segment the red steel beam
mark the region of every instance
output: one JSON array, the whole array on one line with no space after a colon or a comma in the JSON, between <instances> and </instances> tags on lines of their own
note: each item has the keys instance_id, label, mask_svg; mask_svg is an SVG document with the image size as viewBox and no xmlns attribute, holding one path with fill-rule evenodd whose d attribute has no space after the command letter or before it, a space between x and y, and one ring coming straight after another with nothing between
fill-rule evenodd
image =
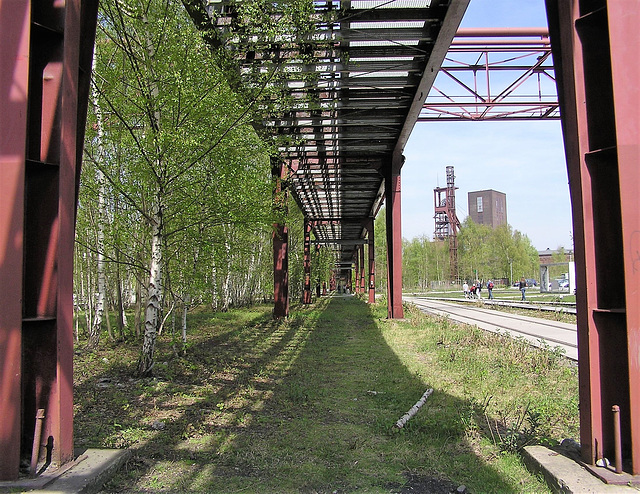
<instances>
[{"instance_id":1,"label":"red steel beam","mask_svg":"<svg viewBox=\"0 0 640 494\"><path fill-rule=\"evenodd\" d=\"M402 301L402 243L401 220L401 169L404 159L402 155L394 154L385 178L385 200L387 205L386 216L388 283L388 318L395 319L404 317Z\"/></svg>"},{"instance_id":2,"label":"red steel beam","mask_svg":"<svg viewBox=\"0 0 640 494\"><path fill-rule=\"evenodd\" d=\"M637 30L640 25L640 5L636 2L618 2L608 1L609 39L611 50L612 73L619 171L621 215L623 234L622 238L624 259L626 310L627 349L629 373L629 410L626 412L630 421L630 439L632 446L632 473L640 476L640 307L638 303L640 292L640 171L638 166L640 162L640 89L638 85L640 78L640 65L637 60L640 49L640 37Z\"/></svg>"},{"instance_id":3,"label":"red steel beam","mask_svg":"<svg viewBox=\"0 0 640 494\"><path fill-rule=\"evenodd\" d=\"M359 248L360 259L359 266L360 267L359 278L360 280L358 293L365 293L365 258L364 245L360 245Z\"/></svg>"},{"instance_id":4,"label":"red steel beam","mask_svg":"<svg viewBox=\"0 0 640 494\"><path fill-rule=\"evenodd\" d=\"M0 3L0 59L3 69L0 79L0 99L2 118L0 125L0 184L3 188L0 201L0 266L3 281L0 290L0 381L1 387L0 420L0 480L17 478L21 458L31 454L36 410L46 409L41 441L34 449L42 456L48 447L52 466L59 466L73 459L73 249L78 180L80 171L93 45L97 15L97 1L68 0L64 2L53 0L37 2L11 0Z\"/></svg>"},{"instance_id":5,"label":"red steel beam","mask_svg":"<svg viewBox=\"0 0 640 494\"><path fill-rule=\"evenodd\" d=\"M640 101L636 78L640 75L637 57L639 46L638 26L640 11L635 2L617 2L602 0L591 2L546 0L558 84L574 223L574 239L576 260L579 368L580 420L582 457L590 466L602 457L613 458L616 440L613 426L612 405L620 406L622 446L626 458L631 460L630 474L640 475L640 347L638 293L640 274L640 173L638 168L640 131L639 109Z\"/></svg>"},{"instance_id":6,"label":"red steel beam","mask_svg":"<svg viewBox=\"0 0 640 494\"><path fill-rule=\"evenodd\" d=\"M545 37L549 37L549 31L547 28L537 27L520 27L498 28L491 27L489 28L459 28L454 36L459 37L485 37L483 38L494 37Z\"/></svg>"},{"instance_id":7,"label":"red steel beam","mask_svg":"<svg viewBox=\"0 0 640 494\"><path fill-rule=\"evenodd\" d=\"M559 118L558 106L553 77L553 66L548 59L551 47L547 28L473 28L458 30L439 73L448 76L437 80L438 84L434 85L423 106L419 121L455 120L546 120Z\"/></svg>"},{"instance_id":8,"label":"red steel beam","mask_svg":"<svg viewBox=\"0 0 640 494\"><path fill-rule=\"evenodd\" d=\"M277 319L289 316L288 265L288 229L285 223L278 223L274 225L273 242L274 284L274 304L273 317ZM274 179L274 208L285 216L287 206L287 189L282 185L286 177L287 169L280 161L274 158L272 161L272 175Z\"/></svg>"},{"instance_id":9,"label":"red steel beam","mask_svg":"<svg viewBox=\"0 0 640 494\"><path fill-rule=\"evenodd\" d=\"M0 480L12 480L18 477L20 458L21 426L21 367L22 347L21 335L22 317L22 287L25 160L26 124L28 101L29 50L30 38L30 11L28 2L15 0L0 3L0 32L2 36L0 46L0 113L0 183L2 189L0 196L0 295L0 404L0 451Z\"/></svg>"},{"instance_id":10,"label":"red steel beam","mask_svg":"<svg viewBox=\"0 0 640 494\"><path fill-rule=\"evenodd\" d=\"M302 304L311 304L312 300L311 293L311 241L310 237L311 231L311 223L306 218L304 221L303 261L304 275L304 282L302 300Z\"/></svg>"},{"instance_id":11,"label":"red steel beam","mask_svg":"<svg viewBox=\"0 0 640 494\"><path fill-rule=\"evenodd\" d=\"M373 218L370 218L367 226L368 236L368 262L369 267L368 284L368 303L371 304L375 303L375 256L374 233L374 223Z\"/></svg>"}]
</instances>

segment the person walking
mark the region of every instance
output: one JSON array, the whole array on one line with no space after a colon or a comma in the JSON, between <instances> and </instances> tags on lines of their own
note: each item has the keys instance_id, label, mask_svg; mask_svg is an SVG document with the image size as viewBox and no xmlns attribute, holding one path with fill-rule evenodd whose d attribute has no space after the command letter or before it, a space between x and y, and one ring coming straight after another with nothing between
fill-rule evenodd
<instances>
[{"instance_id":1,"label":"person walking","mask_svg":"<svg viewBox=\"0 0 640 494\"><path fill-rule=\"evenodd\" d=\"M463 284L463 290L464 298L467 299L469 298L469 286L467 282L465 281Z\"/></svg>"},{"instance_id":2,"label":"person walking","mask_svg":"<svg viewBox=\"0 0 640 494\"><path fill-rule=\"evenodd\" d=\"M482 282L480 280L476 280L476 284L475 282L476 288L477 298L480 299L481 299Z\"/></svg>"},{"instance_id":3,"label":"person walking","mask_svg":"<svg viewBox=\"0 0 640 494\"><path fill-rule=\"evenodd\" d=\"M525 292L527 287L527 283L524 277L522 277L519 283L519 288L522 294L521 301L526 301L526 299Z\"/></svg>"},{"instance_id":4,"label":"person walking","mask_svg":"<svg viewBox=\"0 0 640 494\"><path fill-rule=\"evenodd\" d=\"M488 293L488 297L490 300L494 299L492 292L494 285L492 281L493 280L489 280L487 284Z\"/></svg>"}]
</instances>

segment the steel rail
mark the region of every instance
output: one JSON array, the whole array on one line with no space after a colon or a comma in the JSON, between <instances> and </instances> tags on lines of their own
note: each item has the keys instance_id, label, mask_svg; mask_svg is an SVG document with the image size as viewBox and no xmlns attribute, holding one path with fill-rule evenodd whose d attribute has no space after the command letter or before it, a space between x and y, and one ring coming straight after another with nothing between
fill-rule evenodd
<instances>
[{"instance_id":1,"label":"steel rail","mask_svg":"<svg viewBox=\"0 0 640 494\"><path fill-rule=\"evenodd\" d=\"M536 333L520 329L516 329L512 327L477 317L456 313L454 305L451 309L439 307L429 307L427 303L423 300L411 297L410 302L412 303L422 310L422 309L440 312L450 316L454 316L474 321L478 323L490 325L498 329L497 333L500 333L499 329L506 330L509 334L514 333L519 334L540 340L540 341L556 343L559 346L573 349L577 349L577 345L567 341L552 337L543 337ZM540 325L551 327L555 329L577 334L577 329L572 329L560 327L544 320L536 321ZM501 314L499 315L508 319L518 319L518 316ZM572 357L565 355L565 357L573 360L577 360ZM535 342L527 340L534 346Z\"/></svg>"}]
</instances>

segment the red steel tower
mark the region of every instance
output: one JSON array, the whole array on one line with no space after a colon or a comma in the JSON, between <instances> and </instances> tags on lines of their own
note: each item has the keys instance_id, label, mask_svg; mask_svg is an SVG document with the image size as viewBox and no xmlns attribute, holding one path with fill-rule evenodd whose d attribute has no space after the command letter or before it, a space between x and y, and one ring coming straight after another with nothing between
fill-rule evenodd
<instances>
[{"instance_id":1,"label":"red steel tower","mask_svg":"<svg viewBox=\"0 0 640 494\"><path fill-rule=\"evenodd\" d=\"M449 243L450 267L450 276L451 280L458 281L457 244L457 233L460 227L460 223L456 214L455 199L455 178L453 166L446 166L447 188L442 188L438 187L434 189L435 229L434 234L434 238L440 240L444 240L448 239Z\"/></svg>"}]
</instances>

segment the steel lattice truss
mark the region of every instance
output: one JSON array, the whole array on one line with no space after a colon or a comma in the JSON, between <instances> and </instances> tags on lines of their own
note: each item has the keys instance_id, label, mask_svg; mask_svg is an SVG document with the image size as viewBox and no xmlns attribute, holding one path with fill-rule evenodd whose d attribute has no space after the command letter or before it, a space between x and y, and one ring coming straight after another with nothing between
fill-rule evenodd
<instances>
[{"instance_id":1,"label":"steel lattice truss","mask_svg":"<svg viewBox=\"0 0 640 494\"><path fill-rule=\"evenodd\" d=\"M278 137L280 156L289 168L289 187L305 216L311 222L317 244L334 245L341 253L339 263L350 264L354 256L355 246L364 243L366 223L377 213L384 196L384 178L390 171L394 154L401 154L469 0L314 0L311 31L261 42L247 35L240 19L230 0L185 2L200 29L216 33L213 43L224 43L234 55L243 84L257 88L280 89L286 104L274 105L273 90L269 100L261 102L261 128L269 135Z\"/></svg>"},{"instance_id":2,"label":"steel lattice truss","mask_svg":"<svg viewBox=\"0 0 640 494\"><path fill-rule=\"evenodd\" d=\"M531 28L509 29L462 29L458 31L441 69L440 74L426 101L419 118L420 121L464 120L535 120L560 118L554 70L551 58L551 48L547 30Z\"/></svg>"}]
</instances>

